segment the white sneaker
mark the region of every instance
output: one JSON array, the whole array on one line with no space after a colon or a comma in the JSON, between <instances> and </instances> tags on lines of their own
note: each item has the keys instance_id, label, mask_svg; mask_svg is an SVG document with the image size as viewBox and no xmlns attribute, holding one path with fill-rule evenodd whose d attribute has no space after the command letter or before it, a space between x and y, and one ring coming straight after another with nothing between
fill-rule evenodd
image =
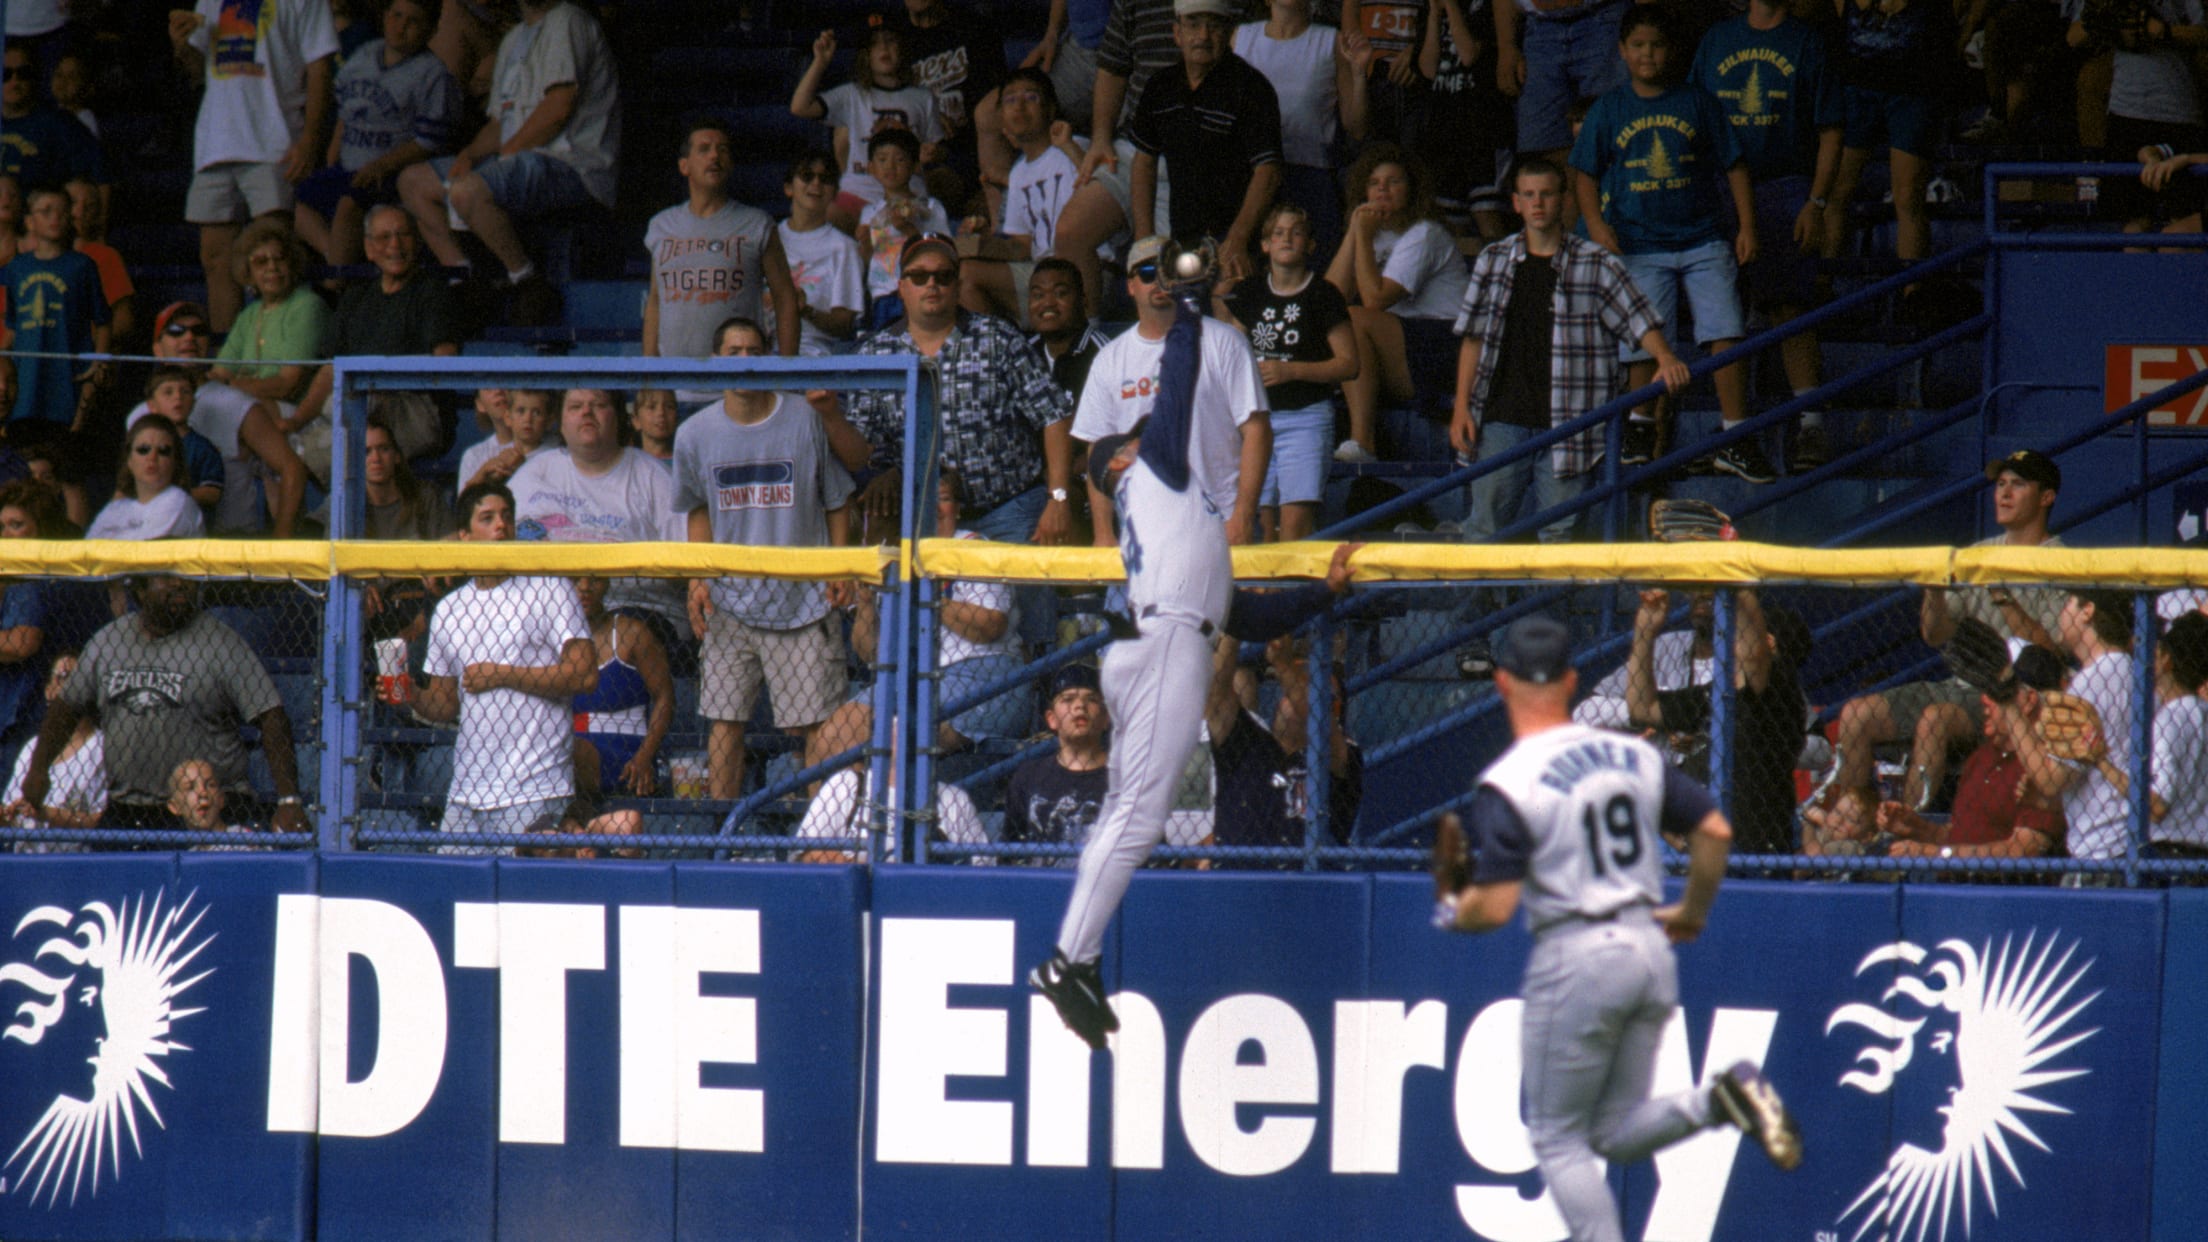
<instances>
[{"instance_id":1,"label":"white sneaker","mask_svg":"<svg viewBox=\"0 0 2208 1242\"><path fill-rule=\"evenodd\" d=\"M1344 440L1336 449L1333 454L1334 461L1350 464L1369 464L1379 460L1355 440Z\"/></svg>"}]
</instances>

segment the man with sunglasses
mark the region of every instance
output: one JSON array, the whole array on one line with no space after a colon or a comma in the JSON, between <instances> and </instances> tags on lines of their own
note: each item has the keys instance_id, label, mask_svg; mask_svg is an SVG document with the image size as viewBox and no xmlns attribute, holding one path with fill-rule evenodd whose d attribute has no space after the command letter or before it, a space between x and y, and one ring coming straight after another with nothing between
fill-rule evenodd
<instances>
[{"instance_id":1,"label":"man with sunglasses","mask_svg":"<svg viewBox=\"0 0 2208 1242\"><path fill-rule=\"evenodd\" d=\"M39 72L27 47L11 46L0 57L0 122L4 122L5 140L0 142L0 172L17 177L22 187L57 186L78 178L90 182L104 199L111 191L112 180L97 140L78 118L43 101Z\"/></svg>"},{"instance_id":2,"label":"man with sunglasses","mask_svg":"<svg viewBox=\"0 0 2208 1242\"><path fill-rule=\"evenodd\" d=\"M265 530L279 540L292 537L304 496L308 471L278 426L275 405L255 399L228 384L204 381L196 391L189 426L213 443L225 461L223 497L212 519L217 534L256 533ZM212 356L212 336L207 309L194 302L176 302L163 309L155 318L152 354L163 360L203 360ZM146 414L143 402L126 417L126 426Z\"/></svg>"},{"instance_id":3,"label":"man with sunglasses","mask_svg":"<svg viewBox=\"0 0 2208 1242\"><path fill-rule=\"evenodd\" d=\"M1071 530L1069 491L1073 480L1070 396L1054 382L1049 366L1014 325L995 317L964 312L959 307L960 261L951 239L928 233L906 242L901 253L898 291L906 312L903 323L866 339L856 352L870 356L917 354L932 361L938 386L936 446L942 467L956 470L968 490L960 524L989 540L1057 545L1066 542ZM907 422L899 393L869 392L850 394L850 421L874 448L873 465L882 471L861 495L873 513L895 509Z\"/></svg>"},{"instance_id":4,"label":"man with sunglasses","mask_svg":"<svg viewBox=\"0 0 2208 1242\"><path fill-rule=\"evenodd\" d=\"M1230 545L1254 540L1259 496L1272 451L1269 412L1255 357L1246 338L1227 323L1207 318L1200 323L1202 364L1198 380L1189 462L1208 501L1224 521ZM1130 250L1127 290L1139 310L1137 324L1099 351L1089 371L1072 428L1073 438L1090 444L1129 431L1150 414L1155 401L1167 335L1175 319L1174 296L1160 269L1169 248L1166 237L1152 236L1137 241ZM1091 486L1095 546L1114 546L1112 496Z\"/></svg>"}]
</instances>

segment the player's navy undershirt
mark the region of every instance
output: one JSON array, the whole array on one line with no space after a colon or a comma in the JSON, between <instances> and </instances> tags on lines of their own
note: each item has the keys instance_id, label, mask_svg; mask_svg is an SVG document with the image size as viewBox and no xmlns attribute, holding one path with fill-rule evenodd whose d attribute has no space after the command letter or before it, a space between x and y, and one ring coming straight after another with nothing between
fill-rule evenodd
<instances>
[{"instance_id":1,"label":"player's navy undershirt","mask_svg":"<svg viewBox=\"0 0 2208 1242\"><path fill-rule=\"evenodd\" d=\"M1483 884L1524 880L1534 844L1527 826L1509 799L1491 786L1481 786L1469 811L1469 828L1475 854L1474 882ZM1678 837L1692 832L1717 805L1707 790L1693 779L1667 766L1664 770L1660 830L1665 836Z\"/></svg>"}]
</instances>

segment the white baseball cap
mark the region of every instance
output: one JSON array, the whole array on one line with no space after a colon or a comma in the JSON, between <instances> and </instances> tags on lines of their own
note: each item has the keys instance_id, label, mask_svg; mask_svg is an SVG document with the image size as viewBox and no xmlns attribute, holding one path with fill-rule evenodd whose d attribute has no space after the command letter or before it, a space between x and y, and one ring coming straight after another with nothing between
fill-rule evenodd
<instances>
[{"instance_id":1,"label":"white baseball cap","mask_svg":"<svg viewBox=\"0 0 2208 1242\"><path fill-rule=\"evenodd\" d=\"M1232 21L1240 16L1238 6L1231 0L1174 0L1174 14L1177 19L1201 15L1216 15Z\"/></svg>"}]
</instances>

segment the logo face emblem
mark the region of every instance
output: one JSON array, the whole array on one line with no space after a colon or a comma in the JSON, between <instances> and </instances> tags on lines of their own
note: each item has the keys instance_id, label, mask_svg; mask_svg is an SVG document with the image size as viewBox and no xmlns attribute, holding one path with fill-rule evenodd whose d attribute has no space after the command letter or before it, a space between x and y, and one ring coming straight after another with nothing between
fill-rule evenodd
<instances>
[{"instance_id":1,"label":"logo face emblem","mask_svg":"<svg viewBox=\"0 0 2208 1242\"><path fill-rule=\"evenodd\" d=\"M90 1042L88 1099L63 1089L0 1166L15 1189L54 1206L66 1188L70 1200L98 1194L103 1173L120 1181L124 1137L133 1157L143 1155L141 1115L165 1128L153 1088L174 1089L164 1067L171 1053L191 1050L174 1038L173 1026L203 1010L177 1007L177 1001L212 970L181 977L213 936L192 939L206 908L193 908L191 897L165 908L162 894L141 895L117 908L91 901L74 912L61 907L40 907L23 916L13 931L18 941L41 926L57 929L35 947L28 961L0 963L0 988L17 983L35 995L19 1004L0 1038L35 1046L60 1027ZM93 1018L104 1024L104 1034L93 1033Z\"/></svg>"},{"instance_id":2,"label":"logo face emblem","mask_svg":"<svg viewBox=\"0 0 2208 1242\"><path fill-rule=\"evenodd\" d=\"M1840 1214L1842 1226L1857 1218L1849 1241L1930 1242L1934 1239L1969 1238L1982 1195L1984 1212L1997 1215L2002 1185L2027 1186L2015 1140L2044 1154L2051 1150L2026 1119L2031 1114L2069 1114L2050 1087L2091 1073L2066 1057L2099 1031L2074 1025L2101 993L2080 990L2093 961L2076 962L2078 944L2032 933L2019 946L2011 936L1977 945L1950 939L1929 950L1906 940L1876 949L1858 963L1857 976L1891 962L1897 975L1877 1004L1847 1003L1827 1018L1827 1036L1843 1027L1860 1027L1874 1038L1839 1082L1868 1094L1886 1094L1918 1058L1920 1045L1935 1058L1952 1057L1955 1080L1941 1113L1937 1151L1907 1140L1898 1143L1881 1171Z\"/></svg>"}]
</instances>

